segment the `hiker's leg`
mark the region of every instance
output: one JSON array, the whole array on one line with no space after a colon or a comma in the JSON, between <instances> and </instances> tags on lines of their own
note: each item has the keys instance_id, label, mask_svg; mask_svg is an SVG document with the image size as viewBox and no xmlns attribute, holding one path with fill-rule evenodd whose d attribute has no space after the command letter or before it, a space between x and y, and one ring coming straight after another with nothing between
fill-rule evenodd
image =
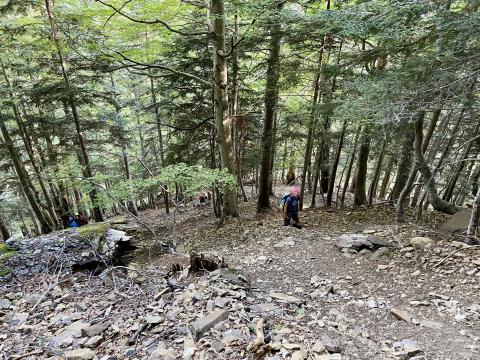
<instances>
[{"instance_id":1,"label":"hiker's leg","mask_svg":"<svg viewBox=\"0 0 480 360\"><path fill-rule=\"evenodd\" d=\"M284 217L284 226L288 226L290 225L290 221L291 221L290 217L286 217L285 219Z\"/></svg>"},{"instance_id":2,"label":"hiker's leg","mask_svg":"<svg viewBox=\"0 0 480 360\"><path fill-rule=\"evenodd\" d=\"M302 227L299 222L299 218L298 213L294 214L293 213L291 217L293 221L292 226L299 229Z\"/></svg>"}]
</instances>

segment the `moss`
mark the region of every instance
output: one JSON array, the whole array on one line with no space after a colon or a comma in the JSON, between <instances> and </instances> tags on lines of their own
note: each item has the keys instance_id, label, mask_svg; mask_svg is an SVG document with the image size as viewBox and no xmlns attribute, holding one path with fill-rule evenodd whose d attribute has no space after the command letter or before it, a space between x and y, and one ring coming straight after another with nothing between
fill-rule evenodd
<instances>
[{"instance_id":1,"label":"moss","mask_svg":"<svg viewBox=\"0 0 480 360\"><path fill-rule=\"evenodd\" d=\"M0 243L0 254L2 254L10 251L10 250L6 244L4 244Z\"/></svg>"},{"instance_id":2,"label":"moss","mask_svg":"<svg viewBox=\"0 0 480 360\"><path fill-rule=\"evenodd\" d=\"M109 223L101 222L102 223L97 223L85 225L78 228L78 232L80 236L84 237L88 237L88 238L102 235L110 228L110 224Z\"/></svg>"},{"instance_id":3,"label":"moss","mask_svg":"<svg viewBox=\"0 0 480 360\"><path fill-rule=\"evenodd\" d=\"M13 255L17 252L13 250L6 245L4 244L0 244L0 259L4 260L9 258L13 256Z\"/></svg>"},{"instance_id":4,"label":"moss","mask_svg":"<svg viewBox=\"0 0 480 360\"><path fill-rule=\"evenodd\" d=\"M9 267L2 267L4 268L0 268L0 277L4 277L10 274L11 270Z\"/></svg>"}]
</instances>

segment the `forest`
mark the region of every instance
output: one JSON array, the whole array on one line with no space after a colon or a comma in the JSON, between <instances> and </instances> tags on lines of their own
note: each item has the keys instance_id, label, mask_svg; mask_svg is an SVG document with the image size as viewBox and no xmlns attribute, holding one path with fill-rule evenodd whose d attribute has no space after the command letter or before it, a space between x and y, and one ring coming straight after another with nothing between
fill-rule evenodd
<instances>
[{"instance_id":1,"label":"forest","mask_svg":"<svg viewBox=\"0 0 480 360\"><path fill-rule=\"evenodd\" d=\"M469 0L0 0L0 283L1 353L5 359L193 359L480 359L479 245L480 193L480 0Z\"/></svg>"}]
</instances>

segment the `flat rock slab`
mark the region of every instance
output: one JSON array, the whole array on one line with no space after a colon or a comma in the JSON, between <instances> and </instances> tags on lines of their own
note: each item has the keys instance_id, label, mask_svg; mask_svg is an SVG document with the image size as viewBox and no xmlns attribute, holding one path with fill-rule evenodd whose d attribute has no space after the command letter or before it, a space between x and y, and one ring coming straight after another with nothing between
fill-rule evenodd
<instances>
[{"instance_id":1,"label":"flat rock slab","mask_svg":"<svg viewBox=\"0 0 480 360\"><path fill-rule=\"evenodd\" d=\"M219 310L213 312L206 316L202 318L197 320L192 324L191 329L193 337L197 341L209 330L219 322L224 321L228 318L228 313L223 310Z\"/></svg>"},{"instance_id":2,"label":"flat rock slab","mask_svg":"<svg viewBox=\"0 0 480 360\"><path fill-rule=\"evenodd\" d=\"M86 348L82 348L84 349L76 349L65 353L65 359L68 360L89 360L94 358L95 356L95 352L90 349Z\"/></svg>"},{"instance_id":3,"label":"flat rock slab","mask_svg":"<svg viewBox=\"0 0 480 360\"><path fill-rule=\"evenodd\" d=\"M81 331L82 336L94 337L95 336L100 335L110 327L111 323L110 322L107 322L103 323L98 323L94 325L90 326L86 328L82 328Z\"/></svg>"},{"instance_id":4,"label":"flat rock slab","mask_svg":"<svg viewBox=\"0 0 480 360\"><path fill-rule=\"evenodd\" d=\"M420 248L424 248L434 242L433 240L427 237L415 237L411 239L410 240L410 245L414 247Z\"/></svg>"},{"instance_id":5,"label":"flat rock slab","mask_svg":"<svg viewBox=\"0 0 480 360\"><path fill-rule=\"evenodd\" d=\"M82 336L82 331L90 326L91 325L80 320L71 324L61 331L59 334L52 338L51 343L53 345L60 345L65 339L72 338L77 338Z\"/></svg>"},{"instance_id":6,"label":"flat rock slab","mask_svg":"<svg viewBox=\"0 0 480 360\"><path fill-rule=\"evenodd\" d=\"M299 305L304 301L296 297L280 293L270 292L269 295L272 298L277 300L281 300L287 302L287 303L291 303Z\"/></svg>"},{"instance_id":7,"label":"flat rock slab","mask_svg":"<svg viewBox=\"0 0 480 360\"><path fill-rule=\"evenodd\" d=\"M366 235L360 234L345 234L338 237L337 241L336 246L341 249L353 249L357 251L364 249L368 249L370 250L374 248L374 245L368 240Z\"/></svg>"},{"instance_id":8,"label":"flat rock slab","mask_svg":"<svg viewBox=\"0 0 480 360\"><path fill-rule=\"evenodd\" d=\"M470 219L472 210L470 209L463 209L458 212L454 214L451 218L441 225L440 224L439 230L444 233L448 233L452 234L453 233L462 232L466 230Z\"/></svg>"},{"instance_id":9,"label":"flat rock slab","mask_svg":"<svg viewBox=\"0 0 480 360\"><path fill-rule=\"evenodd\" d=\"M412 320L413 316L409 313L406 311L394 308L392 308L391 307L390 312L396 319L404 321L409 322Z\"/></svg>"},{"instance_id":10,"label":"flat rock slab","mask_svg":"<svg viewBox=\"0 0 480 360\"><path fill-rule=\"evenodd\" d=\"M29 239L19 239L11 238L5 243L16 252L7 259L0 260L0 267L7 267L11 269L11 278L26 277L48 270L51 265L52 261L62 260L62 269L68 271L74 268L79 268L94 263L108 263L117 255L119 243L127 242L131 239L125 232L113 229L106 223L95 223L76 228L72 228Z\"/></svg>"}]
</instances>

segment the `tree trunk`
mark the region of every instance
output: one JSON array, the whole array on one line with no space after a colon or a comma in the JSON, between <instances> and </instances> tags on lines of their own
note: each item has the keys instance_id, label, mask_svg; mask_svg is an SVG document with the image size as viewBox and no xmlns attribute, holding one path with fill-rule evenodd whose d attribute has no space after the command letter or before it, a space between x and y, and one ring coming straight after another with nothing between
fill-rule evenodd
<instances>
[{"instance_id":1,"label":"tree trunk","mask_svg":"<svg viewBox=\"0 0 480 360\"><path fill-rule=\"evenodd\" d=\"M65 88L67 92L68 101L72 114L82 155L85 168L85 173L88 178L93 178L93 174L82 128L80 122L80 118L77 109L67 70L65 58L64 57L62 45L57 33L57 28L53 18L53 16L50 4L50 0L45 0L46 9L52 32L52 36L59 59L61 70L63 76ZM103 215L101 210L96 203L97 197L97 191L94 185L89 195L92 201L94 217L95 221L99 222L103 221Z\"/></svg>"},{"instance_id":2,"label":"tree trunk","mask_svg":"<svg viewBox=\"0 0 480 360\"><path fill-rule=\"evenodd\" d=\"M319 98L320 88L320 83L322 67L323 63L322 59L323 59L324 44L325 36L322 40L318 58L318 64L317 73L315 77L314 84L314 93L312 101L312 109L310 117L309 128L308 130L306 148L304 158L304 162L301 180L300 192L299 199L299 205L300 209L303 209L303 204L305 189L305 185L307 173L308 171L310 175L309 178L311 177L311 173L310 169L313 145L313 132L316 125L317 113L317 107ZM309 182L311 186L311 178Z\"/></svg>"},{"instance_id":3,"label":"tree trunk","mask_svg":"<svg viewBox=\"0 0 480 360\"><path fill-rule=\"evenodd\" d=\"M10 238L10 232L7 226L7 224L2 212L2 210L0 207L0 234L2 238L4 241ZM0 196L0 203L1 201L2 200ZM1 192L0 194L1 196Z\"/></svg>"},{"instance_id":4,"label":"tree trunk","mask_svg":"<svg viewBox=\"0 0 480 360\"><path fill-rule=\"evenodd\" d=\"M164 161L163 139L161 125L161 119L158 107L155 90L153 76L151 76L151 69L149 69L150 93L151 91L152 104L154 111L157 131L157 135L159 144L159 150L161 163L160 164L163 168L164 164L165 160Z\"/></svg>"},{"instance_id":5,"label":"tree trunk","mask_svg":"<svg viewBox=\"0 0 480 360\"><path fill-rule=\"evenodd\" d=\"M415 127L415 146L414 150L416 163L425 183L428 193L429 201L435 210L449 214L453 214L457 211L454 205L443 200L438 195L434 176L424 158L423 150L423 122L425 114L425 111L420 111L416 114Z\"/></svg>"},{"instance_id":6,"label":"tree trunk","mask_svg":"<svg viewBox=\"0 0 480 360\"><path fill-rule=\"evenodd\" d=\"M6 147L11 159L16 173L26 197L33 211L35 216L40 223L41 227L41 231L44 233L48 233L52 231L51 227L44 215L38 202L36 201L34 193L30 187L28 179L28 175L21 162L19 155L16 150L14 146L13 142L8 131L6 127L4 118L2 117L0 120L0 128L4 141Z\"/></svg>"},{"instance_id":7,"label":"tree trunk","mask_svg":"<svg viewBox=\"0 0 480 360\"><path fill-rule=\"evenodd\" d=\"M373 178L370 185L368 193L368 205L372 205L377 189L380 176L381 169L383 162L385 151L386 146L386 142L385 139L382 143L382 147L376 164L375 167Z\"/></svg>"},{"instance_id":8,"label":"tree trunk","mask_svg":"<svg viewBox=\"0 0 480 360\"><path fill-rule=\"evenodd\" d=\"M282 33L281 24L278 18L271 26L270 31L269 56L267 63L267 75L265 95L265 113L261 146L261 162L259 184L259 191L257 207L257 214L270 208L269 198L270 170L273 153L272 145L273 143L273 128L278 96L278 87L280 60L280 50ZM280 12L283 3L280 3L276 11Z\"/></svg>"},{"instance_id":9,"label":"tree trunk","mask_svg":"<svg viewBox=\"0 0 480 360\"><path fill-rule=\"evenodd\" d=\"M46 202L49 215L54 222L53 225L55 226L59 225L52 199L44 181L44 177L37 163L34 153L33 146L25 128L21 114L17 104L13 89L4 64L0 60L0 65L2 69L3 76L7 86L16 123L25 148L30 161Z\"/></svg>"},{"instance_id":10,"label":"tree trunk","mask_svg":"<svg viewBox=\"0 0 480 360\"><path fill-rule=\"evenodd\" d=\"M400 130L405 132L403 141L402 145L400 161L398 165L396 178L394 184L393 188L390 194L389 199L395 203L408 180L410 174L410 170L412 165L413 145L415 137L412 124L406 121L405 128Z\"/></svg>"},{"instance_id":11,"label":"tree trunk","mask_svg":"<svg viewBox=\"0 0 480 360\"><path fill-rule=\"evenodd\" d=\"M480 214L480 186L477 190L477 192L473 205L471 217L468 225L467 232L467 236L470 236L475 237L479 222Z\"/></svg>"},{"instance_id":12,"label":"tree trunk","mask_svg":"<svg viewBox=\"0 0 480 360\"><path fill-rule=\"evenodd\" d=\"M381 186L379 194L379 198L383 200L384 199L388 189L389 183L390 178L394 163L394 158L395 157L391 156L387 164Z\"/></svg>"},{"instance_id":13,"label":"tree trunk","mask_svg":"<svg viewBox=\"0 0 480 360\"><path fill-rule=\"evenodd\" d=\"M335 158L330 172L330 176L327 194L326 201L326 206L329 207L332 205L332 200L335 183L336 175L339 162L346 130L347 124L346 119L343 123L342 129L340 137L338 144Z\"/></svg>"},{"instance_id":14,"label":"tree trunk","mask_svg":"<svg viewBox=\"0 0 480 360\"><path fill-rule=\"evenodd\" d=\"M360 146L358 157L356 172L355 188L354 199L354 204L358 206L366 204L367 200L366 193L366 185L368 164L368 160L370 148L370 138L366 127L362 136L363 137L362 142Z\"/></svg>"},{"instance_id":15,"label":"tree trunk","mask_svg":"<svg viewBox=\"0 0 480 360\"><path fill-rule=\"evenodd\" d=\"M350 180L352 170L355 159L356 151L357 149L359 136L361 132L361 126L359 126L356 133L351 152L350 162L349 162L347 171L340 201L340 207L343 207L344 205L345 198L348 187Z\"/></svg>"},{"instance_id":16,"label":"tree trunk","mask_svg":"<svg viewBox=\"0 0 480 360\"><path fill-rule=\"evenodd\" d=\"M476 139L478 143L477 137L479 133L480 124L480 120L479 120L473 133L474 137L469 141L462 155L460 160L457 164L452 176L448 183L444 194L442 199L446 201L451 201L456 184L464 168L466 161L465 161L468 157L472 148L475 143Z\"/></svg>"}]
</instances>

